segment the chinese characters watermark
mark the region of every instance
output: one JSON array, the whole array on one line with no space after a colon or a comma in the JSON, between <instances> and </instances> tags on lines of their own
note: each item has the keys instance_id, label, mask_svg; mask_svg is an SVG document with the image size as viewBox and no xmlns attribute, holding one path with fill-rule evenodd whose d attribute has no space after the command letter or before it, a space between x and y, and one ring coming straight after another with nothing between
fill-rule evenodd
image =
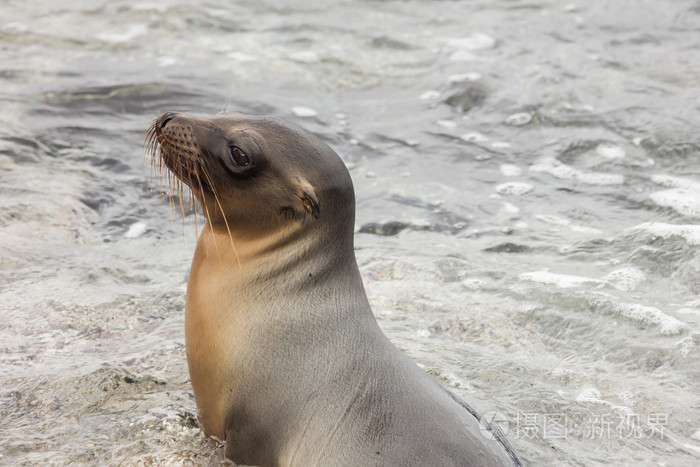
<instances>
[{"instance_id":1,"label":"chinese characters watermark","mask_svg":"<svg viewBox=\"0 0 700 467\"><path fill-rule=\"evenodd\" d=\"M613 413L588 415L582 418L577 416L575 421L568 414L558 413L519 413L509 416L496 411L486 413L481 419L482 434L488 438L492 439L496 436L493 430L497 430L504 434L510 434L513 438L532 439L536 438L551 439L565 439L569 436L573 435L587 439L609 440L614 438L619 439L627 438L636 439L655 437L665 440L665 429L668 423L668 414L656 413L643 415L639 414L625 414Z\"/></svg>"}]
</instances>

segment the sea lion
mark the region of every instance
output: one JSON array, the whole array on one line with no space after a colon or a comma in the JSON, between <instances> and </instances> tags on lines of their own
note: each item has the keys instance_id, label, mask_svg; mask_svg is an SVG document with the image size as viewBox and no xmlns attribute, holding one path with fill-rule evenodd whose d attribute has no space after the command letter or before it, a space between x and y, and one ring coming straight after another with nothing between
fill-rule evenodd
<instances>
[{"instance_id":1,"label":"sea lion","mask_svg":"<svg viewBox=\"0 0 700 467\"><path fill-rule=\"evenodd\" d=\"M353 242L355 207L353 184L346 166L331 148L304 130L274 118L233 113L206 118L168 112L153 121L147 136L148 151L192 190L207 219L198 239L188 281L185 324L187 361L201 426L206 434L226 441L225 456L238 464L265 466L464 465L521 465L499 432L486 432L473 413L388 341L379 327L369 305L355 258Z\"/></svg>"}]
</instances>

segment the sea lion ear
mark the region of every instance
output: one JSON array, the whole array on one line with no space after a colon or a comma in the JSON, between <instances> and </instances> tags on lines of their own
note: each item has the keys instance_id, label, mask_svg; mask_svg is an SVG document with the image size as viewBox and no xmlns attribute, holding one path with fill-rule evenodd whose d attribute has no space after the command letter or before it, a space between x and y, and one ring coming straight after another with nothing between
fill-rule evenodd
<instances>
[{"instance_id":1,"label":"sea lion ear","mask_svg":"<svg viewBox=\"0 0 700 467\"><path fill-rule=\"evenodd\" d=\"M298 190L297 195L299 198L303 207L307 214L311 214L314 218L319 219L320 217L320 205L312 185L305 180L297 179L298 185Z\"/></svg>"}]
</instances>

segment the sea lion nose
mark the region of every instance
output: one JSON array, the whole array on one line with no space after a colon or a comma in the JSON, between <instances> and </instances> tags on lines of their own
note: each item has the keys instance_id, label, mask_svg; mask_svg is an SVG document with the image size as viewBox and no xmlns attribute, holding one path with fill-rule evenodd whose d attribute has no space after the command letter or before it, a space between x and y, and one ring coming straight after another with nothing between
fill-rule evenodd
<instances>
[{"instance_id":1,"label":"sea lion nose","mask_svg":"<svg viewBox=\"0 0 700 467\"><path fill-rule=\"evenodd\" d=\"M173 112L166 112L160 116L157 125L158 131L162 131L167 124L168 123L175 118L176 114Z\"/></svg>"}]
</instances>

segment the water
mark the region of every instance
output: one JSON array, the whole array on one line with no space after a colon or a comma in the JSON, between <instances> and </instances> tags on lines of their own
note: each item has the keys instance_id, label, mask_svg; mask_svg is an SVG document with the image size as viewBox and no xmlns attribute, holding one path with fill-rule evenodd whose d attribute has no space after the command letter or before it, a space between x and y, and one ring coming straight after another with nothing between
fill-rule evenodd
<instances>
[{"instance_id":1,"label":"water","mask_svg":"<svg viewBox=\"0 0 700 467\"><path fill-rule=\"evenodd\" d=\"M333 146L349 166L357 193L357 256L378 321L393 341L458 395L503 427L523 460L532 465L697 465L700 461L700 256L700 90L700 10L694 1L458 1L234 2L50 2L9 0L0 5L0 305L3 318L0 327L0 464L218 465L222 449L198 430L184 355L183 314L185 283L196 234L192 213L183 222L143 163L142 136L152 118L169 109L210 115L226 108L281 116L304 126Z\"/></svg>"}]
</instances>

